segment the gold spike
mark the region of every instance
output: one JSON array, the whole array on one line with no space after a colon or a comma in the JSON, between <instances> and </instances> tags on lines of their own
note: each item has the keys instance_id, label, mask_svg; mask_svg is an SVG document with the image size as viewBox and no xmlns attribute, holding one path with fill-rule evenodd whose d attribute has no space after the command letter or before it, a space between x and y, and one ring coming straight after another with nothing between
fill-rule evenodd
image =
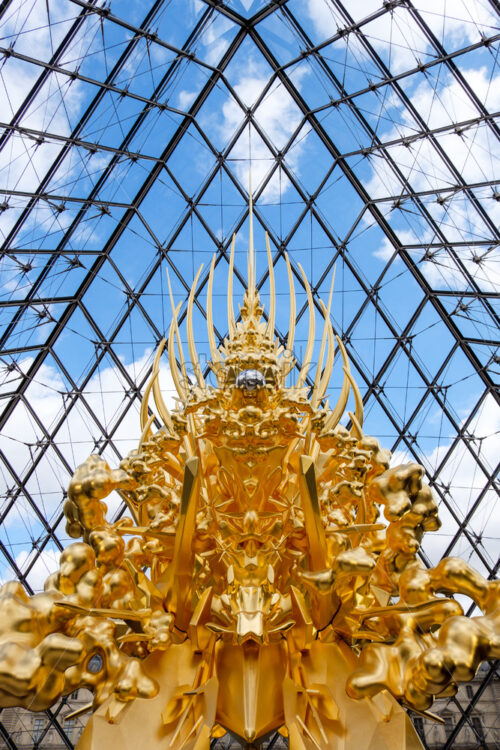
<instances>
[{"instance_id":1,"label":"gold spike","mask_svg":"<svg viewBox=\"0 0 500 750\"><path fill-rule=\"evenodd\" d=\"M193 307L194 297L198 282L199 277L203 267L203 264L201 264L191 288L188 300L187 317L187 331L188 345L191 362L198 384L202 389L206 390L206 384L203 376L196 349L193 330Z\"/></svg>"},{"instance_id":2,"label":"gold spike","mask_svg":"<svg viewBox=\"0 0 500 750\"><path fill-rule=\"evenodd\" d=\"M153 365L152 373L146 385L144 390L144 394L141 402L140 419L141 431L143 431L148 420L147 416L149 399L152 387L157 374Z\"/></svg>"},{"instance_id":3,"label":"gold spike","mask_svg":"<svg viewBox=\"0 0 500 750\"><path fill-rule=\"evenodd\" d=\"M153 382L153 395L155 404L160 416L164 423L168 428L170 432L174 432L173 423L168 408L165 403L162 395L159 383L160 359L166 343L165 337L160 343L155 358L153 366L153 372L157 372Z\"/></svg>"},{"instance_id":4,"label":"gold spike","mask_svg":"<svg viewBox=\"0 0 500 750\"><path fill-rule=\"evenodd\" d=\"M70 720L70 719L75 718L89 711L93 708L93 701L82 706L68 714L64 715L62 718L63 723Z\"/></svg>"},{"instance_id":5,"label":"gold spike","mask_svg":"<svg viewBox=\"0 0 500 750\"><path fill-rule=\"evenodd\" d=\"M292 271L288 255L285 251L285 261L286 259L290 296L290 305L289 326L289 330L287 340L286 349L291 353L293 349L295 332L295 315L296 311L295 292Z\"/></svg>"},{"instance_id":6,"label":"gold spike","mask_svg":"<svg viewBox=\"0 0 500 750\"><path fill-rule=\"evenodd\" d=\"M182 382L182 377L179 371L175 357L174 336L175 332L178 331L177 318L182 302L179 302L177 307L173 312L173 316L170 327L168 344L169 362L171 372L175 387L180 398L185 403L187 400L188 392ZM190 428L190 434L184 437L184 442L187 455L192 456L195 451L194 439L195 433L195 427L194 418L191 413L188 417ZM184 359L180 350L181 365ZM171 294L171 302L173 305L173 298ZM180 343L180 336L178 336L178 343Z\"/></svg>"},{"instance_id":7,"label":"gold spike","mask_svg":"<svg viewBox=\"0 0 500 750\"><path fill-rule=\"evenodd\" d=\"M175 333L175 324L178 312L179 312L182 302L180 302L174 312L170 327L168 343L169 363L171 372L175 387L180 398L184 401L186 400L186 390L182 384L182 377L179 372L175 355L174 337Z\"/></svg>"},{"instance_id":8,"label":"gold spike","mask_svg":"<svg viewBox=\"0 0 500 750\"><path fill-rule=\"evenodd\" d=\"M329 295L328 306L325 312L324 303L321 304L324 317L324 324L320 349L319 359L317 367L314 385L311 400L311 404L313 408L316 408L318 401L320 381L327 335L330 321L330 313L335 277L335 266L334 268Z\"/></svg>"},{"instance_id":9,"label":"gold spike","mask_svg":"<svg viewBox=\"0 0 500 750\"><path fill-rule=\"evenodd\" d=\"M350 434L357 438L360 441L363 437L363 432L362 427L356 417L352 412L347 412L350 418L352 423Z\"/></svg>"},{"instance_id":10,"label":"gold spike","mask_svg":"<svg viewBox=\"0 0 500 750\"><path fill-rule=\"evenodd\" d=\"M208 281L207 294L207 324L209 344L211 356L212 364L215 365L220 362L220 356L216 345L213 321L212 301L214 272L216 256L214 254L212 259Z\"/></svg>"},{"instance_id":11,"label":"gold spike","mask_svg":"<svg viewBox=\"0 0 500 750\"><path fill-rule=\"evenodd\" d=\"M303 279L308 301L309 315L309 330L308 341L302 367L297 381L296 388L301 388L305 381L311 361L314 346L315 326L315 317L314 304L311 291L310 286L305 273L299 262L298 266Z\"/></svg>"},{"instance_id":12,"label":"gold spike","mask_svg":"<svg viewBox=\"0 0 500 750\"><path fill-rule=\"evenodd\" d=\"M344 378L340 396L335 408L325 423L325 431L333 429L338 423L344 412L349 395L350 387L350 382L346 374L349 369L349 364L345 348L340 338L336 336L337 343L341 352L344 365Z\"/></svg>"},{"instance_id":13,"label":"gold spike","mask_svg":"<svg viewBox=\"0 0 500 750\"><path fill-rule=\"evenodd\" d=\"M275 278L268 233L267 230L265 234L269 273L270 298L268 324L267 322L266 335L272 341L274 338L276 303Z\"/></svg>"},{"instance_id":14,"label":"gold spike","mask_svg":"<svg viewBox=\"0 0 500 750\"><path fill-rule=\"evenodd\" d=\"M356 419L360 427L362 428L364 419L364 408L362 399L360 391L358 386L349 369L346 373L352 387L355 400L355 413Z\"/></svg>"},{"instance_id":15,"label":"gold spike","mask_svg":"<svg viewBox=\"0 0 500 750\"><path fill-rule=\"evenodd\" d=\"M234 266L234 253L236 236L234 233L233 235L231 247L228 279L227 302L227 310L228 320L229 336L231 339L234 335L236 330L233 301L233 288Z\"/></svg>"},{"instance_id":16,"label":"gold spike","mask_svg":"<svg viewBox=\"0 0 500 750\"><path fill-rule=\"evenodd\" d=\"M296 719L301 728L303 733L312 743L317 750L321 750L320 746L298 713Z\"/></svg>"},{"instance_id":17,"label":"gold spike","mask_svg":"<svg viewBox=\"0 0 500 750\"><path fill-rule=\"evenodd\" d=\"M328 320L328 354L324 372L319 385L317 403L320 403L324 396L328 387L332 372L335 354L334 333L332 325L330 320ZM323 312L325 313L326 309L323 302L321 301ZM327 403L324 408L328 409Z\"/></svg>"},{"instance_id":18,"label":"gold spike","mask_svg":"<svg viewBox=\"0 0 500 750\"><path fill-rule=\"evenodd\" d=\"M251 167L249 170L249 242L248 265L247 272L249 303L249 308L253 310L253 304L255 297L255 269L254 246L253 217L253 200L251 178Z\"/></svg>"},{"instance_id":19,"label":"gold spike","mask_svg":"<svg viewBox=\"0 0 500 750\"><path fill-rule=\"evenodd\" d=\"M151 432L151 426L156 417L156 414L151 414L146 423L142 432L139 442L139 450L140 450L144 442L148 440Z\"/></svg>"},{"instance_id":20,"label":"gold spike","mask_svg":"<svg viewBox=\"0 0 500 750\"><path fill-rule=\"evenodd\" d=\"M186 746L188 742L194 735L198 733L198 730L205 718L202 713L198 718L185 737L180 745L178 746L178 750L183 750ZM193 750L198 746L198 742L193 748ZM206 739L205 737L203 739L206 743Z\"/></svg>"},{"instance_id":21,"label":"gold spike","mask_svg":"<svg viewBox=\"0 0 500 750\"><path fill-rule=\"evenodd\" d=\"M54 602L54 605L86 616L108 618L119 620L125 618L132 621L141 622L150 619L152 612L151 608L145 608L138 610L106 608L92 608L72 601L63 600Z\"/></svg>"},{"instance_id":22,"label":"gold spike","mask_svg":"<svg viewBox=\"0 0 500 750\"><path fill-rule=\"evenodd\" d=\"M180 304L177 308L177 312L175 308L169 273L167 268L167 276L169 291L175 334L177 341L181 374L186 384L189 384L182 344L178 323L178 311L180 308ZM188 391L187 386L184 386L185 395Z\"/></svg>"},{"instance_id":23,"label":"gold spike","mask_svg":"<svg viewBox=\"0 0 500 750\"><path fill-rule=\"evenodd\" d=\"M167 268L167 275L172 312L173 317L169 334L169 361L175 386L180 397L185 403L187 401L189 384L178 323L178 315L182 302L174 310L174 303L169 274ZM188 422L190 427L188 435L184 437L186 451L188 456L192 456L195 451L195 439L196 433L194 415L190 414L188 417ZM174 343L174 332L175 332L179 354L179 359L185 385L182 383L182 379L179 374L175 358Z\"/></svg>"}]
</instances>

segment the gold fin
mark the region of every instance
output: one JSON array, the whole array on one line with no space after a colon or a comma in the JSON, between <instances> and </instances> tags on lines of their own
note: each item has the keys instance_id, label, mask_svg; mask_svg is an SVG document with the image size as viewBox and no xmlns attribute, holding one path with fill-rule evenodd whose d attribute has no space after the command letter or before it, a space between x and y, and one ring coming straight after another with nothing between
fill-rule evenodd
<instances>
[{"instance_id":1,"label":"gold fin","mask_svg":"<svg viewBox=\"0 0 500 750\"><path fill-rule=\"evenodd\" d=\"M268 321L266 329L266 336L272 341L274 338L276 304L275 276L270 246L268 232L265 233L269 273L270 300Z\"/></svg>"},{"instance_id":2,"label":"gold fin","mask_svg":"<svg viewBox=\"0 0 500 750\"><path fill-rule=\"evenodd\" d=\"M234 266L234 253L236 236L234 233L233 236L231 246L228 277L227 296L227 306L228 324L229 336L231 339L234 335L236 330L233 301L233 288Z\"/></svg>"},{"instance_id":3,"label":"gold fin","mask_svg":"<svg viewBox=\"0 0 500 750\"><path fill-rule=\"evenodd\" d=\"M204 265L202 263L196 275L191 288L188 300L187 317L187 331L188 345L191 362L198 384L202 389L206 390L206 384L202 372L197 353L195 344L193 328L193 307L194 297L198 283L199 277Z\"/></svg>"},{"instance_id":4,"label":"gold fin","mask_svg":"<svg viewBox=\"0 0 500 750\"><path fill-rule=\"evenodd\" d=\"M325 424L325 431L332 430L336 427L344 412L349 395L350 387L350 382L346 374L346 370L349 371L349 364L345 348L340 338L336 336L337 343L341 352L344 365L344 378L340 396L334 410L328 418Z\"/></svg>"},{"instance_id":5,"label":"gold fin","mask_svg":"<svg viewBox=\"0 0 500 750\"><path fill-rule=\"evenodd\" d=\"M220 356L216 345L214 325L213 324L213 312L212 305L214 272L216 256L214 254L212 259L208 281L207 294L207 325L209 344L212 364L215 365L220 363Z\"/></svg>"},{"instance_id":6,"label":"gold fin","mask_svg":"<svg viewBox=\"0 0 500 750\"><path fill-rule=\"evenodd\" d=\"M305 381L311 362L314 345L315 327L315 319L314 304L309 283L305 273L299 262L298 266L303 279L308 301L309 317L309 328L308 341L302 367L297 381L296 388L301 388Z\"/></svg>"},{"instance_id":7,"label":"gold fin","mask_svg":"<svg viewBox=\"0 0 500 750\"><path fill-rule=\"evenodd\" d=\"M316 408L318 401L320 381L327 335L330 319L330 312L334 285L335 277L335 268L334 266L329 295L328 306L325 312L324 303L321 304L324 317L324 324L320 349L319 359L317 367L314 385L311 400L311 404L313 408Z\"/></svg>"},{"instance_id":8,"label":"gold fin","mask_svg":"<svg viewBox=\"0 0 500 750\"><path fill-rule=\"evenodd\" d=\"M170 432L174 433L174 429L172 421L168 408L165 403L162 395L159 383L160 359L166 343L165 337L161 342L156 353L153 365L153 372L157 372L153 381L153 395L155 404L160 416L164 423L168 428Z\"/></svg>"},{"instance_id":9,"label":"gold fin","mask_svg":"<svg viewBox=\"0 0 500 750\"><path fill-rule=\"evenodd\" d=\"M185 401L187 393L182 383L182 378L178 368L175 353L175 347L174 342L176 317L180 309L182 302L180 302L174 312L170 327L168 343L169 365L176 390L181 400Z\"/></svg>"}]
</instances>

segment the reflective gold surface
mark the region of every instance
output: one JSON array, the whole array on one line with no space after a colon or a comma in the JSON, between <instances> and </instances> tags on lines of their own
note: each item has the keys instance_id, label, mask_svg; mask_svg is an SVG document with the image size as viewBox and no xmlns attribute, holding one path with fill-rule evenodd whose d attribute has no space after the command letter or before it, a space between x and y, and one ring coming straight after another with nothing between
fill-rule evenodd
<instances>
[{"instance_id":1,"label":"reflective gold surface","mask_svg":"<svg viewBox=\"0 0 500 750\"><path fill-rule=\"evenodd\" d=\"M458 682L471 680L481 661L500 657L500 583L485 580L462 560L449 558L427 571L417 556L424 532L439 529L437 507L419 465L389 466L390 454L363 433L363 404L341 340L336 338L345 376L338 401L332 409L324 401L334 362L335 338L330 319L331 291L324 316L319 359L311 390L305 385L313 354L316 315L309 284L299 265L307 295L310 334L296 386L285 385L293 366L295 296L291 266L287 258L291 311L286 351L274 337L275 301L273 267L267 240L271 297L267 324L256 287L252 238L248 260L248 287L237 319L232 306L234 239L228 287L229 338L217 349L212 320L213 261L209 273L207 308L208 335L217 388L206 384L195 347L192 318L198 273L187 304L188 361L184 354L174 304L168 344L169 362L179 398L177 409L168 411L157 382L164 341L159 347L141 409L142 436L139 446L113 470L95 454L75 471L64 507L69 535L80 540L63 551L59 571L48 578L44 593L28 597L19 583L7 583L0 591L0 704L42 710L82 685L94 691L93 713L79 748L138 747L208 750L210 739L229 730L251 744L276 728L289 739L291 750L417 748L421 746L401 705L425 712L436 697L455 693ZM105 499L114 490L128 505L129 515L114 523L107 522ZM484 614L467 619L452 593L468 595ZM350 431L339 424L352 392L354 404ZM151 393L162 428L155 432L148 404Z\"/></svg>"}]
</instances>

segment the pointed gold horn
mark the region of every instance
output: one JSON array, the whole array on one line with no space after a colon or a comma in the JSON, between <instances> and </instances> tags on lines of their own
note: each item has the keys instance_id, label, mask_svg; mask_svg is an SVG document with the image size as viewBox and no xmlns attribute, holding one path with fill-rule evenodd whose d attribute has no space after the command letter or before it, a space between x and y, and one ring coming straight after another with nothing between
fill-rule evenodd
<instances>
[{"instance_id":1,"label":"pointed gold horn","mask_svg":"<svg viewBox=\"0 0 500 750\"><path fill-rule=\"evenodd\" d=\"M187 332L189 353L193 369L199 386L204 390L206 389L206 384L203 376L196 349L193 328L193 308L194 298L200 275L203 268L203 264L201 264L191 288L188 300L187 315Z\"/></svg>"},{"instance_id":2,"label":"pointed gold horn","mask_svg":"<svg viewBox=\"0 0 500 750\"><path fill-rule=\"evenodd\" d=\"M161 418L170 431L170 432L174 432L173 423L168 408L165 403L162 395L159 383L160 359L166 343L165 337L161 342L157 350L153 366L153 370L156 374L153 383L153 395L155 404Z\"/></svg>"},{"instance_id":3,"label":"pointed gold horn","mask_svg":"<svg viewBox=\"0 0 500 750\"><path fill-rule=\"evenodd\" d=\"M209 275L207 291L207 327L210 351L212 363L214 365L220 363L220 356L216 344L214 327L213 322L213 311L212 306L213 288L214 270L216 257L214 253L212 260Z\"/></svg>"},{"instance_id":4,"label":"pointed gold horn","mask_svg":"<svg viewBox=\"0 0 500 750\"><path fill-rule=\"evenodd\" d=\"M302 367L297 381L296 388L301 388L305 381L311 362L314 345L315 327L315 317L314 304L309 283L305 273L299 262L298 266L303 279L308 301L309 317L309 330L308 341Z\"/></svg>"},{"instance_id":5,"label":"pointed gold horn","mask_svg":"<svg viewBox=\"0 0 500 750\"><path fill-rule=\"evenodd\" d=\"M247 271L248 287L249 306L252 310L255 297L255 264L253 218L253 199L251 179L251 168L250 166L249 175L249 246Z\"/></svg>"},{"instance_id":6,"label":"pointed gold horn","mask_svg":"<svg viewBox=\"0 0 500 750\"><path fill-rule=\"evenodd\" d=\"M344 378L340 396L335 408L325 423L325 431L332 430L336 427L344 412L348 400L350 388L350 382L347 376L346 372L349 371L349 364L345 348L340 338L336 336L337 343L341 352L343 363Z\"/></svg>"},{"instance_id":7,"label":"pointed gold horn","mask_svg":"<svg viewBox=\"0 0 500 750\"><path fill-rule=\"evenodd\" d=\"M362 427L356 417L352 412L347 412L350 418L352 423L350 434L357 438L360 441L363 437L363 432Z\"/></svg>"},{"instance_id":8,"label":"pointed gold horn","mask_svg":"<svg viewBox=\"0 0 500 750\"><path fill-rule=\"evenodd\" d=\"M287 266L287 271L289 284L290 298L289 328L287 340L286 349L291 353L293 349L295 333L295 320L296 312L295 291L292 272L288 254L285 252L285 258Z\"/></svg>"},{"instance_id":9,"label":"pointed gold horn","mask_svg":"<svg viewBox=\"0 0 500 750\"><path fill-rule=\"evenodd\" d=\"M333 327L329 318L328 321L328 329L327 333L328 339L328 350L327 359L323 375L319 384L317 398L318 405L324 397L329 384L333 368L334 358L335 354L334 335ZM327 309L322 301L321 302L322 309L325 316L327 313ZM328 408L325 404L325 408L328 409Z\"/></svg>"},{"instance_id":10,"label":"pointed gold horn","mask_svg":"<svg viewBox=\"0 0 500 750\"><path fill-rule=\"evenodd\" d=\"M144 426L139 442L139 451L144 443L148 440L151 432L151 427L153 422L156 418L154 414L151 415L147 420Z\"/></svg>"},{"instance_id":11,"label":"pointed gold horn","mask_svg":"<svg viewBox=\"0 0 500 750\"><path fill-rule=\"evenodd\" d=\"M234 268L234 253L236 236L234 233L233 236L231 246L228 277L227 298L227 311L229 335L231 339L234 335L236 330L233 301L233 290Z\"/></svg>"},{"instance_id":12,"label":"pointed gold horn","mask_svg":"<svg viewBox=\"0 0 500 750\"><path fill-rule=\"evenodd\" d=\"M176 311L175 307L169 274L167 268L167 276L173 321L175 334L179 356L179 359L181 371L181 375L185 384L189 384L189 383L183 350L178 323L178 312L180 308L179 304ZM183 385L184 394L187 395L188 390L187 385ZM172 349L172 355L175 359L175 355ZM171 354L169 350L169 357Z\"/></svg>"},{"instance_id":13,"label":"pointed gold horn","mask_svg":"<svg viewBox=\"0 0 500 750\"><path fill-rule=\"evenodd\" d=\"M355 400L355 415L357 424L356 431L358 427L363 428L364 414L364 408L362 399L360 391L358 386L352 374L349 369L346 373L352 388ZM362 435L362 429L361 430L361 437ZM353 427L355 426L353 421Z\"/></svg>"},{"instance_id":14,"label":"pointed gold horn","mask_svg":"<svg viewBox=\"0 0 500 750\"><path fill-rule=\"evenodd\" d=\"M169 365L176 390L180 398L184 401L186 400L187 393L182 383L182 377L177 365L175 354L175 346L174 342L175 330L175 318L173 318L170 326L168 343ZM177 315L180 309L182 303L180 301L174 314Z\"/></svg>"},{"instance_id":15,"label":"pointed gold horn","mask_svg":"<svg viewBox=\"0 0 500 750\"><path fill-rule=\"evenodd\" d=\"M148 422L148 411L149 399L153 384L157 374L153 365L152 373L146 384L144 391L143 397L141 402L140 419L141 431L144 431L145 427ZM154 420L154 414L153 417Z\"/></svg>"},{"instance_id":16,"label":"pointed gold horn","mask_svg":"<svg viewBox=\"0 0 500 750\"><path fill-rule=\"evenodd\" d=\"M276 295L275 284L274 265L273 265L268 233L266 230L265 236L268 262L269 274L270 298L268 323L266 329L266 335L270 340L274 339L276 305Z\"/></svg>"},{"instance_id":17,"label":"pointed gold horn","mask_svg":"<svg viewBox=\"0 0 500 750\"><path fill-rule=\"evenodd\" d=\"M176 390L181 400L185 401L187 396L187 391L182 382L183 377L178 368L175 353L175 348L174 339L177 328L178 331L177 316L183 302L179 302L176 309L173 308L173 298L170 293L170 297L172 308L172 320L170 326L168 342L169 365ZM180 359L183 359L181 355L180 353Z\"/></svg>"},{"instance_id":18,"label":"pointed gold horn","mask_svg":"<svg viewBox=\"0 0 500 750\"><path fill-rule=\"evenodd\" d=\"M319 389L325 349L327 336L330 324L330 313L332 298L335 276L335 266L332 277L327 309L325 310L323 302L321 300L321 305L324 317L324 324L320 349L319 359L317 367L314 385L311 400L312 408L316 408L319 398Z\"/></svg>"}]
</instances>

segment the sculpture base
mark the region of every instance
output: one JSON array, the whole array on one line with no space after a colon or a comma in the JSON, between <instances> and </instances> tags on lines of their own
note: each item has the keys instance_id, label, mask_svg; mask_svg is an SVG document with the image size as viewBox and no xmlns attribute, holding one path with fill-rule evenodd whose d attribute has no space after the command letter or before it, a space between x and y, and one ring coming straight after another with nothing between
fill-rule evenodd
<instances>
[{"instance_id":1,"label":"sculpture base","mask_svg":"<svg viewBox=\"0 0 500 750\"><path fill-rule=\"evenodd\" d=\"M258 738L269 732L269 712L274 711L276 715L275 729L283 725L288 729L289 750L422 750L422 746L407 714L388 693L382 693L374 698L358 701L349 698L345 692L345 681L356 666L357 658L344 642L323 643L315 641L309 650L299 655L302 685L290 676L284 676L281 669L270 669L273 662L284 664L285 642L260 649L269 651L254 675L255 704L258 711L267 697L268 702L261 733L257 728L256 739L244 737L240 725L231 718L240 716L246 690L243 665L241 670L233 670L231 682L224 681L223 663L231 656L232 647L219 642L214 663L216 673L199 680L206 664L201 654L194 653L188 641L179 645L173 645L165 652L151 655L144 664L146 672L160 684L158 695L151 700L137 699L127 704L121 704L113 699L107 701L91 716L76 750L209 750L213 725L221 725L242 738L243 747L259 747ZM235 681L235 672L240 672L241 682ZM283 705L278 705L280 695L284 696ZM256 726L261 724L257 715Z\"/></svg>"}]
</instances>

